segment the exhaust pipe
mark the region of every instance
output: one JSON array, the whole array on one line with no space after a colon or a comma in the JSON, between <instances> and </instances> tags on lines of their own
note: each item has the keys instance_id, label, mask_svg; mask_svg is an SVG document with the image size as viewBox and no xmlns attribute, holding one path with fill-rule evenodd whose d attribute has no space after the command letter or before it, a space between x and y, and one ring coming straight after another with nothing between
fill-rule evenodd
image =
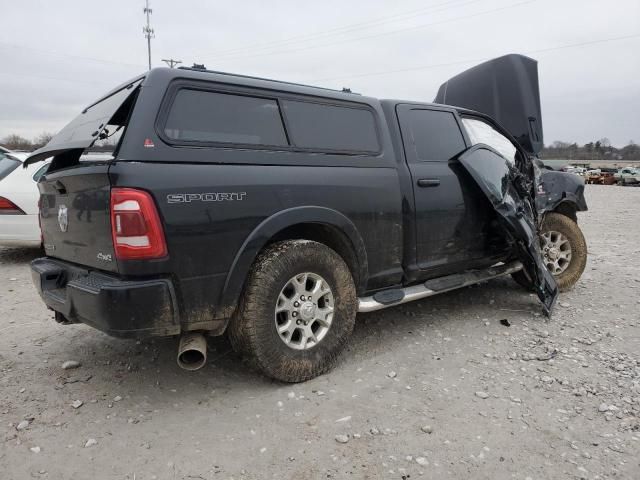
<instances>
[{"instance_id":1,"label":"exhaust pipe","mask_svg":"<svg viewBox=\"0 0 640 480\"><path fill-rule=\"evenodd\" d=\"M193 371L200 369L205 365L207 357L207 345L205 337L200 333L189 333L182 336L180 339L177 358L178 365L183 369Z\"/></svg>"}]
</instances>

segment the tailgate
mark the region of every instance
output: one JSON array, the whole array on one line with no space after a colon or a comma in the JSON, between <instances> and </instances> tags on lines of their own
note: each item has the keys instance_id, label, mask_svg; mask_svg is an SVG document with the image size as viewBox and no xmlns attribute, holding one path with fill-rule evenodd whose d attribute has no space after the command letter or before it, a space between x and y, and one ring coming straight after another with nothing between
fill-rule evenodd
<instances>
[{"instance_id":1,"label":"tailgate","mask_svg":"<svg viewBox=\"0 0 640 480\"><path fill-rule=\"evenodd\" d=\"M74 167L59 170L47 175L41 179L38 185L41 194L40 205L40 218L45 251L48 256L107 271L117 272L117 263L115 259L111 230L110 213L110 182L108 174L109 163L99 163L81 162Z\"/></svg>"}]
</instances>

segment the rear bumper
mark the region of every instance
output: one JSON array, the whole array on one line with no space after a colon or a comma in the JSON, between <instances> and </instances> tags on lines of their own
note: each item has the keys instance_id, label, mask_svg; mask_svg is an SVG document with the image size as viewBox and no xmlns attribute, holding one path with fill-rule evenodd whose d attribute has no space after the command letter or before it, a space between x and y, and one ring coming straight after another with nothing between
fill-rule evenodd
<instances>
[{"instance_id":1,"label":"rear bumper","mask_svg":"<svg viewBox=\"0 0 640 480\"><path fill-rule=\"evenodd\" d=\"M37 215L25 214L27 215L0 215L0 245L5 246L39 246L41 243L41 235Z\"/></svg>"},{"instance_id":2,"label":"rear bumper","mask_svg":"<svg viewBox=\"0 0 640 480\"><path fill-rule=\"evenodd\" d=\"M41 297L47 306L56 312L56 320L73 323L84 323L115 337L136 338L176 335L180 333L180 326L175 291L170 279L124 280L114 276L84 269L73 264L45 257L34 260L31 264L32 278Z\"/></svg>"}]
</instances>

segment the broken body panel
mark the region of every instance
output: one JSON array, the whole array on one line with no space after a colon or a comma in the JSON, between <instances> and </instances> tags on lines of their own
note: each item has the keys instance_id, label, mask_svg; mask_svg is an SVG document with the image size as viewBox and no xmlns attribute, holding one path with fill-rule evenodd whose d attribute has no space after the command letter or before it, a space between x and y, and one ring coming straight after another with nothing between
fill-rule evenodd
<instances>
[{"instance_id":1,"label":"broken body panel","mask_svg":"<svg viewBox=\"0 0 640 480\"><path fill-rule=\"evenodd\" d=\"M505 231L514 242L520 260L527 275L531 279L536 292L544 307L545 313L549 316L558 295L558 289L555 279L543 263L538 236L534 198L530 195L532 179L526 177L512 164L491 148L483 145L478 145L465 152L458 158L477 183L498 214Z\"/></svg>"}]
</instances>

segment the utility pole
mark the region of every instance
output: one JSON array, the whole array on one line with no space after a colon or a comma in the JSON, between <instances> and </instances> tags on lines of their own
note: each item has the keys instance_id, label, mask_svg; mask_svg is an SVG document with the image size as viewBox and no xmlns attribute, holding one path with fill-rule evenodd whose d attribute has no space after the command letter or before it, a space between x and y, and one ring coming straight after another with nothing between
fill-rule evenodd
<instances>
[{"instance_id":1,"label":"utility pole","mask_svg":"<svg viewBox=\"0 0 640 480\"><path fill-rule=\"evenodd\" d=\"M183 62L179 60L175 60L171 58L172 59L162 59L162 61L166 63L170 68L174 68L177 65L182 63Z\"/></svg>"},{"instance_id":2,"label":"utility pole","mask_svg":"<svg viewBox=\"0 0 640 480\"><path fill-rule=\"evenodd\" d=\"M146 16L146 26L143 27L143 33L147 40L148 54L148 65L150 71L151 67L151 38L155 37L153 28L151 28L150 23L150 15L152 14L152 10L149 6L149 0L145 0L146 7L143 10Z\"/></svg>"}]
</instances>

